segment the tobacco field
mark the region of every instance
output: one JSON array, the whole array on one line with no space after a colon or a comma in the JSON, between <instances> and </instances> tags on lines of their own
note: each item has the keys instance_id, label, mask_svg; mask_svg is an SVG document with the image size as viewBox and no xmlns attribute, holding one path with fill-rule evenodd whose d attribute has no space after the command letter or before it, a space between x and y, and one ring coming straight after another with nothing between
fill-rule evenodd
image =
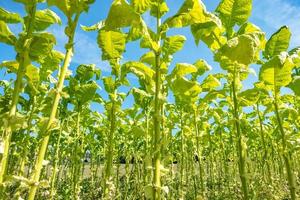
<instances>
[{"instance_id":1,"label":"tobacco field","mask_svg":"<svg viewBox=\"0 0 300 200\"><path fill-rule=\"evenodd\" d=\"M0 59L0 199L35 200L94 200L98 199L123 200L291 200L300 200L300 48L291 44L292 30L284 24L270 35L249 20L255 4L250 0L215 0L218 5L209 12L202 0L181 0L178 9L172 9L173 0L96 0L110 5L109 10L97 7L99 14L104 13L106 17L96 23L79 23L80 18L89 19L89 11L95 4L95 0L9 0L11 5L22 6L22 13L14 12L4 6L0 8L0 54L4 54L8 49L13 49L13 59ZM77 53L74 47L81 40L75 36L80 32L96 35L93 39L99 50L98 60L109 65L109 72L103 72L102 67L92 62L75 64L71 61ZM188 42L206 48L214 62L206 61L199 51L197 59L189 63L176 57ZM50 31L52 26L61 26L67 39L63 51L57 50L57 37ZM135 55L135 59L127 59L125 52ZM85 57L92 52L87 51L80 57ZM255 77L251 85L246 80ZM10 27L21 27L18 32ZM188 32L192 37L186 37L183 33ZM217 66L222 70L213 70Z\"/></svg>"}]
</instances>

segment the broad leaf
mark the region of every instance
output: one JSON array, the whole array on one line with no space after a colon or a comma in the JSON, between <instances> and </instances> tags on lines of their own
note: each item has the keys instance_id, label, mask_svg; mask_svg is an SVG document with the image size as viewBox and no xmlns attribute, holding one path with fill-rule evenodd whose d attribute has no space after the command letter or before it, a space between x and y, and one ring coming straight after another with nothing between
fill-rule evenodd
<instances>
[{"instance_id":1,"label":"broad leaf","mask_svg":"<svg viewBox=\"0 0 300 200\"><path fill-rule=\"evenodd\" d=\"M196 44L198 45L201 39L211 50L213 50L214 51L220 49L226 42L226 38L222 35L224 31L221 24L217 18L215 17L216 20L213 20L205 23L195 24L194 23L191 27L191 30L195 40Z\"/></svg>"},{"instance_id":2,"label":"broad leaf","mask_svg":"<svg viewBox=\"0 0 300 200\"><path fill-rule=\"evenodd\" d=\"M221 84L219 80L217 78L210 74L211 75L209 75L204 79L202 85L201 83L201 87L204 93L205 92L210 91L220 86L221 86Z\"/></svg>"},{"instance_id":3,"label":"broad leaf","mask_svg":"<svg viewBox=\"0 0 300 200\"><path fill-rule=\"evenodd\" d=\"M254 34L243 34L233 38L227 42L227 44L222 47L217 53L215 56L215 60L219 62L220 62L222 68L227 70L229 66L235 64L240 64L246 66L254 62L258 59L260 47L261 47L260 41L259 36L260 38L260 34L252 33Z\"/></svg>"},{"instance_id":4,"label":"broad leaf","mask_svg":"<svg viewBox=\"0 0 300 200\"><path fill-rule=\"evenodd\" d=\"M102 50L102 56L103 60L117 59L122 57L122 53L125 51L126 35L118 31L114 31L100 30L98 36L98 44L99 46Z\"/></svg>"},{"instance_id":5,"label":"broad leaf","mask_svg":"<svg viewBox=\"0 0 300 200\"><path fill-rule=\"evenodd\" d=\"M300 96L300 76L295 76L294 78L293 76L293 81L289 84L289 88L291 88L296 95Z\"/></svg>"},{"instance_id":6,"label":"broad leaf","mask_svg":"<svg viewBox=\"0 0 300 200\"><path fill-rule=\"evenodd\" d=\"M277 31L277 32L273 34L269 40L267 41L264 53L263 53L266 58L270 58L274 56L278 55L282 52L287 50L288 49L291 36L291 33L288 27L284 26Z\"/></svg>"},{"instance_id":7,"label":"broad leaf","mask_svg":"<svg viewBox=\"0 0 300 200\"><path fill-rule=\"evenodd\" d=\"M182 49L185 41L186 41L186 38L184 36L180 35L174 35L176 36L171 36L166 38L162 47L163 53L167 55L171 55Z\"/></svg>"},{"instance_id":8,"label":"broad leaf","mask_svg":"<svg viewBox=\"0 0 300 200\"><path fill-rule=\"evenodd\" d=\"M216 12L218 12L223 23L225 24L226 28L231 29L235 24L240 25L247 21L251 13L252 7L252 0L222 0L218 7L217 6Z\"/></svg>"},{"instance_id":9,"label":"broad leaf","mask_svg":"<svg viewBox=\"0 0 300 200\"><path fill-rule=\"evenodd\" d=\"M138 24L140 21L140 17L133 9L125 0L114 0L114 1L111 6L110 10L105 23L107 29L112 30L119 28L131 26L134 23Z\"/></svg>"},{"instance_id":10,"label":"broad leaf","mask_svg":"<svg viewBox=\"0 0 300 200\"><path fill-rule=\"evenodd\" d=\"M37 31L42 31L46 29L51 25L56 23L61 25L61 21L58 15L52 11L48 9L44 9L46 10L40 10L36 11L34 22L34 29ZM24 19L26 25L28 22L28 17L27 15Z\"/></svg>"},{"instance_id":11,"label":"broad leaf","mask_svg":"<svg viewBox=\"0 0 300 200\"><path fill-rule=\"evenodd\" d=\"M0 7L0 21L3 21L7 23L17 23L22 22L22 18L18 15L20 14L14 13L12 13Z\"/></svg>"},{"instance_id":12,"label":"broad leaf","mask_svg":"<svg viewBox=\"0 0 300 200\"><path fill-rule=\"evenodd\" d=\"M203 3L199 0L186 0L182 6L177 13L177 14L172 17L167 19L165 22L166 26L167 24L169 28L176 27L178 28L188 26L192 24L206 23L207 22L212 20L211 15L207 12L205 7Z\"/></svg>"},{"instance_id":13,"label":"broad leaf","mask_svg":"<svg viewBox=\"0 0 300 200\"><path fill-rule=\"evenodd\" d=\"M286 54L288 53L282 53L279 55L275 56L269 61L264 64L260 70L260 74L259 76L260 80L265 82L266 84L270 85L275 89L279 88L283 86L287 86L292 80L291 73L294 66L294 63L293 63L291 58Z\"/></svg>"},{"instance_id":14,"label":"broad leaf","mask_svg":"<svg viewBox=\"0 0 300 200\"><path fill-rule=\"evenodd\" d=\"M13 33L10 30L6 23L2 21L0 21L0 42L5 43L10 45L14 45L15 44L17 40Z\"/></svg>"},{"instance_id":15,"label":"broad leaf","mask_svg":"<svg viewBox=\"0 0 300 200\"><path fill-rule=\"evenodd\" d=\"M142 13L143 13L149 9L151 8L151 6L154 2L154 0L132 0L132 2L131 3L133 7L136 12L141 14Z\"/></svg>"}]
</instances>

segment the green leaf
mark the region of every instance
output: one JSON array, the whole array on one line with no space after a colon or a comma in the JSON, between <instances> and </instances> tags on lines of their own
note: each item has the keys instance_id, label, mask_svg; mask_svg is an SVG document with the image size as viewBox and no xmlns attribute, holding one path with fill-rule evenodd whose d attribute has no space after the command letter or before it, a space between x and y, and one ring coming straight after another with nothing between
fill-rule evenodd
<instances>
[{"instance_id":1,"label":"green leaf","mask_svg":"<svg viewBox=\"0 0 300 200\"><path fill-rule=\"evenodd\" d=\"M51 25L56 23L61 25L61 20L59 16L55 13L52 11L48 9L44 9L46 10L40 10L36 11L34 23L34 30L39 31L43 31L49 27ZM28 22L29 18L27 15L24 19L26 25Z\"/></svg>"},{"instance_id":2,"label":"green leaf","mask_svg":"<svg viewBox=\"0 0 300 200\"><path fill-rule=\"evenodd\" d=\"M227 70L230 65L236 64L240 64L244 66L248 66L250 64L254 62L258 59L260 47L261 47L260 40L259 38L262 33L258 34L256 33L252 33L254 34L243 34L233 38L227 42L227 44L222 47L217 53L215 56L215 60L219 62L220 62L222 68L226 70Z\"/></svg>"},{"instance_id":3,"label":"green leaf","mask_svg":"<svg viewBox=\"0 0 300 200\"><path fill-rule=\"evenodd\" d=\"M119 28L126 27L130 26L135 23L138 24L140 21L140 17L133 9L125 0L114 0L114 1L111 6L110 10L105 23L106 27L106 29L113 30Z\"/></svg>"},{"instance_id":4,"label":"green leaf","mask_svg":"<svg viewBox=\"0 0 300 200\"><path fill-rule=\"evenodd\" d=\"M262 65L259 76L260 80L265 82L265 84L271 85L275 89L277 89L283 86L287 86L292 80L291 73L294 66L294 63L293 63L291 58L289 57L287 53L282 53L279 55L275 56L269 61Z\"/></svg>"},{"instance_id":5,"label":"green leaf","mask_svg":"<svg viewBox=\"0 0 300 200\"><path fill-rule=\"evenodd\" d=\"M135 88L132 88L131 92L134 98L135 102L136 103L141 106L146 106L146 102L149 102L149 100L151 97L152 96L145 91L134 87Z\"/></svg>"},{"instance_id":6,"label":"green leaf","mask_svg":"<svg viewBox=\"0 0 300 200\"><path fill-rule=\"evenodd\" d=\"M209 75L204 79L202 85L201 83L201 87L204 93L205 92L210 91L220 86L221 86L221 84L219 80L217 78L210 74L211 75Z\"/></svg>"},{"instance_id":7,"label":"green leaf","mask_svg":"<svg viewBox=\"0 0 300 200\"><path fill-rule=\"evenodd\" d=\"M188 80L184 77L181 77L177 78L172 82L170 86L171 88L174 93L176 100L179 103L191 103L197 101L198 97L198 96L201 92L202 91L200 86L198 82L194 81L190 81Z\"/></svg>"},{"instance_id":8,"label":"green leaf","mask_svg":"<svg viewBox=\"0 0 300 200\"><path fill-rule=\"evenodd\" d=\"M274 56L278 55L282 52L287 50L289 46L291 35L291 33L288 27L284 26L277 31L277 32L273 34L266 44L265 50L263 53L263 54L266 58L270 58Z\"/></svg>"},{"instance_id":9,"label":"green leaf","mask_svg":"<svg viewBox=\"0 0 300 200\"><path fill-rule=\"evenodd\" d=\"M151 66L155 66L155 53L153 51L149 51L140 58L140 62L146 63L147 64Z\"/></svg>"},{"instance_id":10,"label":"green leaf","mask_svg":"<svg viewBox=\"0 0 300 200\"><path fill-rule=\"evenodd\" d=\"M3 21L7 23L17 23L22 22L22 19L19 14L15 13L12 13L0 7L0 21Z\"/></svg>"},{"instance_id":11,"label":"green leaf","mask_svg":"<svg viewBox=\"0 0 300 200\"><path fill-rule=\"evenodd\" d=\"M198 46L201 39L210 49L214 51L220 49L226 42L226 37L223 36L224 29L222 27L221 23L217 17L214 17L215 20L210 21L205 23L195 24L191 25L191 30L195 40L196 45L197 44Z\"/></svg>"},{"instance_id":12,"label":"green leaf","mask_svg":"<svg viewBox=\"0 0 300 200\"><path fill-rule=\"evenodd\" d=\"M225 25L227 29L231 29L235 24L240 25L247 21L251 13L252 7L252 0L222 0L218 7L217 6L216 12L220 14L220 18Z\"/></svg>"},{"instance_id":13,"label":"green leaf","mask_svg":"<svg viewBox=\"0 0 300 200\"><path fill-rule=\"evenodd\" d=\"M254 89L249 89L242 92L238 94L239 104L241 106L250 106L256 104L260 97L260 90L256 88L252 88Z\"/></svg>"},{"instance_id":14,"label":"green leaf","mask_svg":"<svg viewBox=\"0 0 300 200\"><path fill-rule=\"evenodd\" d=\"M156 1L155 0L151 7L150 14L151 16L155 17L159 16L161 17L166 14L169 10L169 9L166 2L162 1L164 2L159 2L159 3ZM159 10L159 14L158 12Z\"/></svg>"},{"instance_id":15,"label":"green leaf","mask_svg":"<svg viewBox=\"0 0 300 200\"><path fill-rule=\"evenodd\" d=\"M206 72L211 70L212 68L205 60L201 59L197 60L194 64L195 67L196 65L197 70L197 76L201 76L202 75Z\"/></svg>"},{"instance_id":16,"label":"green leaf","mask_svg":"<svg viewBox=\"0 0 300 200\"><path fill-rule=\"evenodd\" d=\"M0 42L5 43L9 45L13 45L15 44L17 40L13 33L10 30L6 23L2 21L0 21Z\"/></svg>"},{"instance_id":17,"label":"green leaf","mask_svg":"<svg viewBox=\"0 0 300 200\"><path fill-rule=\"evenodd\" d=\"M294 78L293 76L293 81L289 84L289 88L291 88L296 95L300 96L300 76L295 76Z\"/></svg>"},{"instance_id":18,"label":"green leaf","mask_svg":"<svg viewBox=\"0 0 300 200\"><path fill-rule=\"evenodd\" d=\"M131 61L122 65L123 70L124 69L128 69L126 70L135 74L140 78L150 80L152 79L155 73L151 68L140 62Z\"/></svg>"},{"instance_id":19,"label":"green leaf","mask_svg":"<svg viewBox=\"0 0 300 200\"><path fill-rule=\"evenodd\" d=\"M177 14L172 17L167 19L165 22L166 26L167 24L169 28L176 27L178 28L188 26L194 24L204 23L210 21L211 21L211 16L210 14L206 12L206 9L203 3L199 0L186 0L177 13Z\"/></svg>"},{"instance_id":20,"label":"green leaf","mask_svg":"<svg viewBox=\"0 0 300 200\"><path fill-rule=\"evenodd\" d=\"M191 64L185 63L177 63L170 76L171 78L180 77L184 77L186 75L197 72L198 70L196 66Z\"/></svg>"},{"instance_id":21,"label":"green leaf","mask_svg":"<svg viewBox=\"0 0 300 200\"><path fill-rule=\"evenodd\" d=\"M31 59L37 61L41 58L39 57L43 57L48 54L51 53L53 48L56 43L56 41L55 36L49 33L43 32L45 33L38 33L34 34L32 40L30 44L30 52L29 54Z\"/></svg>"},{"instance_id":22,"label":"green leaf","mask_svg":"<svg viewBox=\"0 0 300 200\"><path fill-rule=\"evenodd\" d=\"M131 3L133 7L136 12L141 14L145 12L146 11L151 8L151 5L155 2L152 0L132 0Z\"/></svg>"},{"instance_id":23,"label":"green leaf","mask_svg":"<svg viewBox=\"0 0 300 200\"><path fill-rule=\"evenodd\" d=\"M29 82L33 84L35 84L39 83L40 78L39 73L39 68L35 67L36 66L29 64L31 65L26 66L26 70L25 75ZM0 64L0 67L5 67L11 72L16 74L19 68L19 63L16 61L5 61Z\"/></svg>"},{"instance_id":24,"label":"green leaf","mask_svg":"<svg viewBox=\"0 0 300 200\"><path fill-rule=\"evenodd\" d=\"M126 35L118 31L114 31L100 30L98 36L98 44L99 46L102 50L102 56L103 60L117 59L122 57L122 53L125 51Z\"/></svg>"},{"instance_id":25,"label":"green leaf","mask_svg":"<svg viewBox=\"0 0 300 200\"><path fill-rule=\"evenodd\" d=\"M47 0L48 5L51 6L55 6L61 10L66 16L71 17L76 13L87 12L89 8L89 4L95 3L93 2L96 0Z\"/></svg>"},{"instance_id":26,"label":"green leaf","mask_svg":"<svg viewBox=\"0 0 300 200\"><path fill-rule=\"evenodd\" d=\"M112 77L104 77L103 80L105 90L109 93L112 93L114 90L115 86L115 82Z\"/></svg>"},{"instance_id":27,"label":"green leaf","mask_svg":"<svg viewBox=\"0 0 300 200\"><path fill-rule=\"evenodd\" d=\"M81 29L88 32L93 31L98 31L104 27L105 25L105 21L101 21L91 26L87 26L81 25Z\"/></svg>"},{"instance_id":28,"label":"green leaf","mask_svg":"<svg viewBox=\"0 0 300 200\"><path fill-rule=\"evenodd\" d=\"M86 103L92 100L94 97L98 88L99 88L98 84L96 82L92 81L92 82L86 84L82 84L79 86L78 87L75 94L77 98L81 104L81 105Z\"/></svg>"},{"instance_id":29,"label":"green leaf","mask_svg":"<svg viewBox=\"0 0 300 200\"><path fill-rule=\"evenodd\" d=\"M47 80L45 79L49 77L50 73L51 74L56 70L59 68L60 64L64 58L65 57L64 54L58 51L52 50L51 53L47 54L47 56L42 58L43 59L39 60L39 64L40 62L41 64L40 76L42 80Z\"/></svg>"},{"instance_id":30,"label":"green leaf","mask_svg":"<svg viewBox=\"0 0 300 200\"><path fill-rule=\"evenodd\" d=\"M162 48L163 53L167 55L171 55L182 49L185 41L186 41L186 38L184 36L180 35L174 35L176 36L171 36L166 38L164 41Z\"/></svg>"},{"instance_id":31,"label":"green leaf","mask_svg":"<svg viewBox=\"0 0 300 200\"><path fill-rule=\"evenodd\" d=\"M70 5L69 0L47 0L48 6L55 6L61 10L66 16L71 16L69 15Z\"/></svg>"},{"instance_id":32,"label":"green leaf","mask_svg":"<svg viewBox=\"0 0 300 200\"><path fill-rule=\"evenodd\" d=\"M91 80L95 75L98 80L100 78L100 74L101 72L98 68L97 70L95 64L81 64L83 65L79 65L76 69L76 74L75 78L76 78L82 82L85 82Z\"/></svg>"},{"instance_id":33,"label":"green leaf","mask_svg":"<svg viewBox=\"0 0 300 200\"><path fill-rule=\"evenodd\" d=\"M155 86L154 79L155 71L146 65L140 62L131 61L122 65L123 76L129 72L135 74L140 80L140 84L146 87L146 90L149 92L153 91L154 84Z\"/></svg>"}]
</instances>

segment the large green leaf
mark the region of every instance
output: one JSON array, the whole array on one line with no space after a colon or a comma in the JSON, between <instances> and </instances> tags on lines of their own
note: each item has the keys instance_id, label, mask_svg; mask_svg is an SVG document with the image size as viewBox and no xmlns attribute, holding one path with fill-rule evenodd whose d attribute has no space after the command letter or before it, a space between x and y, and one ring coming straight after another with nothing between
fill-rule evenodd
<instances>
[{"instance_id":1,"label":"large green leaf","mask_svg":"<svg viewBox=\"0 0 300 200\"><path fill-rule=\"evenodd\" d=\"M90 4L94 3L95 0L47 0L48 5L51 6L55 6L59 8L66 16L71 17L75 14L77 13L86 12L88 11L89 5Z\"/></svg>"},{"instance_id":2,"label":"large green leaf","mask_svg":"<svg viewBox=\"0 0 300 200\"><path fill-rule=\"evenodd\" d=\"M69 14L70 8L70 4L69 0L47 0L48 5L50 6L54 6L58 7L67 17Z\"/></svg>"},{"instance_id":3,"label":"large green leaf","mask_svg":"<svg viewBox=\"0 0 300 200\"><path fill-rule=\"evenodd\" d=\"M36 66L29 64L31 65L26 66L26 70L25 75L26 77L30 83L35 84L39 83L40 78L39 73L39 68L35 67ZM8 72L16 73L18 73L17 72L19 68L19 63L16 61L5 61L0 64L0 68L3 67L7 68L10 71Z\"/></svg>"},{"instance_id":4,"label":"large green leaf","mask_svg":"<svg viewBox=\"0 0 300 200\"><path fill-rule=\"evenodd\" d=\"M205 23L195 24L191 25L191 30L195 40L196 44L198 45L200 40L202 40L210 49L214 51L219 49L226 43L226 39L223 35L224 30L223 29L221 23L220 23L218 18L214 17L215 20L210 21Z\"/></svg>"},{"instance_id":5,"label":"large green leaf","mask_svg":"<svg viewBox=\"0 0 300 200\"><path fill-rule=\"evenodd\" d=\"M155 73L151 68L140 62L137 62L131 61L124 64L123 64L122 68L137 75L139 77L146 80L152 80Z\"/></svg>"},{"instance_id":6,"label":"large green leaf","mask_svg":"<svg viewBox=\"0 0 300 200\"><path fill-rule=\"evenodd\" d=\"M52 11L48 9L44 9L46 10L40 10L36 11L34 23L34 29L37 31L42 31L46 29L51 25L57 23L57 24L61 24L61 21L58 15ZM23 19L25 19L25 24L27 24L29 17L27 16Z\"/></svg>"},{"instance_id":7,"label":"large green leaf","mask_svg":"<svg viewBox=\"0 0 300 200\"><path fill-rule=\"evenodd\" d=\"M169 8L166 2L162 1L158 2L158 1L153 0L154 2L151 7L150 14L151 16L155 17L159 16L160 18L164 15L169 11ZM159 10L159 14L158 12Z\"/></svg>"},{"instance_id":8,"label":"large green leaf","mask_svg":"<svg viewBox=\"0 0 300 200\"><path fill-rule=\"evenodd\" d=\"M51 52L56 42L55 36L49 33L43 32L45 33L38 33L34 34L32 40L30 44L30 50L29 54L31 59L34 60L38 61L40 58L45 56Z\"/></svg>"},{"instance_id":9,"label":"large green leaf","mask_svg":"<svg viewBox=\"0 0 300 200\"><path fill-rule=\"evenodd\" d=\"M254 62L258 59L259 51L261 46L260 41L260 34L252 33L254 34L243 34L233 38L227 42L227 44L222 47L217 53L215 56L215 60L219 62L220 62L222 68L227 70L229 66L235 64L240 64L246 66Z\"/></svg>"},{"instance_id":10,"label":"large green leaf","mask_svg":"<svg viewBox=\"0 0 300 200\"><path fill-rule=\"evenodd\" d=\"M202 90L198 82L194 81L190 81L184 77L179 77L172 81L170 86L172 90L173 91L177 102L180 103L185 103L183 102L190 103L195 102L198 98L198 96L201 92Z\"/></svg>"},{"instance_id":11,"label":"large green leaf","mask_svg":"<svg viewBox=\"0 0 300 200\"><path fill-rule=\"evenodd\" d=\"M17 40L13 33L10 30L6 23L2 21L0 21L0 42L5 43L10 45L14 45L15 44Z\"/></svg>"},{"instance_id":12,"label":"large green leaf","mask_svg":"<svg viewBox=\"0 0 300 200\"><path fill-rule=\"evenodd\" d=\"M182 49L185 41L186 41L186 38L184 36L180 35L174 35L176 36L171 36L166 38L162 47L163 53L167 55L171 55Z\"/></svg>"},{"instance_id":13,"label":"large green leaf","mask_svg":"<svg viewBox=\"0 0 300 200\"><path fill-rule=\"evenodd\" d=\"M154 0L132 0L131 3L134 9L137 13L143 13L149 9L151 8L151 6L154 2Z\"/></svg>"},{"instance_id":14,"label":"large green leaf","mask_svg":"<svg viewBox=\"0 0 300 200\"><path fill-rule=\"evenodd\" d=\"M221 86L221 84L219 80L215 77L213 75L209 74L203 81L203 84L202 82L201 87L204 93L205 92L210 91L220 86Z\"/></svg>"},{"instance_id":15,"label":"large green leaf","mask_svg":"<svg viewBox=\"0 0 300 200\"><path fill-rule=\"evenodd\" d=\"M103 80L105 90L109 93L112 93L114 90L115 86L115 82L112 77L104 77Z\"/></svg>"},{"instance_id":16,"label":"large green leaf","mask_svg":"<svg viewBox=\"0 0 300 200\"><path fill-rule=\"evenodd\" d=\"M170 76L172 78L178 77L182 77L189 74L197 72L198 70L196 66L191 64L185 63L177 63Z\"/></svg>"},{"instance_id":17,"label":"large green leaf","mask_svg":"<svg viewBox=\"0 0 300 200\"><path fill-rule=\"evenodd\" d=\"M148 102L151 97L152 96L145 91L137 88L132 88L131 92L134 98L135 102L136 103L141 106L145 106L145 103Z\"/></svg>"},{"instance_id":18,"label":"large green leaf","mask_svg":"<svg viewBox=\"0 0 300 200\"><path fill-rule=\"evenodd\" d=\"M113 30L119 28L126 27L130 26L135 23L138 24L140 21L140 17L134 10L126 1L127 0L114 0L114 1L111 6L110 10L105 23L107 29Z\"/></svg>"},{"instance_id":19,"label":"large green leaf","mask_svg":"<svg viewBox=\"0 0 300 200\"><path fill-rule=\"evenodd\" d=\"M155 53L153 51L149 51L140 58L140 62L146 63L147 64L151 66L155 66Z\"/></svg>"},{"instance_id":20,"label":"large green leaf","mask_svg":"<svg viewBox=\"0 0 300 200\"><path fill-rule=\"evenodd\" d=\"M165 22L170 28L172 27L176 27L178 28L188 26L192 24L204 23L212 20L211 15L207 12L205 7L203 3L199 0L186 0L177 13L177 14L172 17L167 19Z\"/></svg>"},{"instance_id":21,"label":"large green leaf","mask_svg":"<svg viewBox=\"0 0 300 200\"><path fill-rule=\"evenodd\" d=\"M64 58L64 54L58 51L53 50L45 57L44 57L38 62L42 64L41 65L40 76L42 80L46 80L49 76L51 74L56 70L59 68L60 64Z\"/></svg>"},{"instance_id":22,"label":"large green leaf","mask_svg":"<svg viewBox=\"0 0 300 200\"><path fill-rule=\"evenodd\" d=\"M294 66L294 63L293 63L291 58L289 57L287 53L282 53L279 55L275 56L269 61L264 64L260 70L260 72L259 76L260 80L265 82L265 84L271 85L274 90L283 86L287 86L292 80L291 73Z\"/></svg>"},{"instance_id":23,"label":"large green leaf","mask_svg":"<svg viewBox=\"0 0 300 200\"><path fill-rule=\"evenodd\" d=\"M218 7L217 6L216 12L218 12L220 16L220 18L227 28L231 28L236 24L240 25L247 21L251 13L252 7L252 0L222 0Z\"/></svg>"},{"instance_id":24,"label":"large green leaf","mask_svg":"<svg viewBox=\"0 0 300 200\"><path fill-rule=\"evenodd\" d=\"M75 78L76 78L82 82L88 81L92 79L95 75L98 80L100 77L101 70L97 69L95 64L81 64L83 65L79 65L76 69L76 74Z\"/></svg>"},{"instance_id":25,"label":"large green leaf","mask_svg":"<svg viewBox=\"0 0 300 200\"><path fill-rule=\"evenodd\" d=\"M293 81L289 84L289 88L291 88L296 95L300 96L300 76L295 76L294 78L293 76Z\"/></svg>"},{"instance_id":26,"label":"large green leaf","mask_svg":"<svg viewBox=\"0 0 300 200\"><path fill-rule=\"evenodd\" d=\"M260 97L260 90L256 88L252 88L254 89L249 89L242 92L238 94L239 104L241 106L250 106L256 104Z\"/></svg>"},{"instance_id":27,"label":"large green leaf","mask_svg":"<svg viewBox=\"0 0 300 200\"><path fill-rule=\"evenodd\" d=\"M288 27L284 26L277 31L277 32L273 34L269 40L267 41L264 53L263 53L266 58L269 58L278 55L282 52L287 50L289 46L291 35L291 33Z\"/></svg>"},{"instance_id":28,"label":"large green leaf","mask_svg":"<svg viewBox=\"0 0 300 200\"><path fill-rule=\"evenodd\" d=\"M76 88L75 94L77 98L81 105L87 103L87 102L92 100L94 97L98 88L99 88L98 84L96 82L92 81L92 82L84 84L82 84L77 87Z\"/></svg>"},{"instance_id":29,"label":"large green leaf","mask_svg":"<svg viewBox=\"0 0 300 200\"><path fill-rule=\"evenodd\" d=\"M139 78L140 82L141 85L145 87L147 92L153 92L154 84L155 86L154 79L155 71L146 65L140 62L131 61L122 65L123 76L129 72L134 74Z\"/></svg>"},{"instance_id":30,"label":"large green leaf","mask_svg":"<svg viewBox=\"0 0 300 200\"><path fill-rule=\"evenodd\" d=\"M99 46L102 50L102 56L103 60L117 59L122 57L122 53L125 51L126 35L118 31L114 31L100 30L98 36L98 44Z\"/></svg>"},{"instance_id":31,"label":"large green leaf","mask_svg":"<svg viewBox=\"0 0 300 200\"><path fill-rule=\"evenodd\" d=\"M14 13L12 13L0 7L0 20L5 22L8 23L18 23L22 21L22 18L18 15L20 14Z\"/></svg>"},{"instance_id":32,"label":"large green leaf","mask_svg":"<svg viewBox=\"0 0 300 200\"><path fill-rule=\"evenodd\" d=\"M212 69L212 68L205 60L201 59L197 60L194 64L195 67L196 65L197 71L196 75L199 76L203 75L206 72Z\"/></svg>"}]
</instances>

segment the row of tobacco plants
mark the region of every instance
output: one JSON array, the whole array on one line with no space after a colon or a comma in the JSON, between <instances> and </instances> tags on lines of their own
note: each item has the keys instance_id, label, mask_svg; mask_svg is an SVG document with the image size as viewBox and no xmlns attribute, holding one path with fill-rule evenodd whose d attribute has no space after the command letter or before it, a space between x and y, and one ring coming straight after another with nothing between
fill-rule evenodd
<instances>
[{"instance_id":1,"label":"row of tobacco plants","mask_svg":"<svg viewBox=\"0 0 300 200\"><path fill-rule=\"evenodd\" d=\"M1 133L0 158L0 191L1 199L173 199L269 199L275 200L290 199L295 200L300 198L299 190L300 160L299 152L300 142L299 128L300 124L300 48L289 48L291 33L288 27L283 26L268 39L260 28L248 21L252 7L252 0L222 0L214 12L208 12L201 0L185 0L176 14L170 17L164 17L170 11L165 0L113 0L106 19L92 26L81 26L84 31L98 31L97 43L102 53L102 59L111 65L111 75L104 77L94 64L82 63L71 73L69 66L73 57L76 31L80 28L78 22L82 13L88 12L95 0L14 0L16 4L24 5L25 16L0 8L0 42L13 46L16 60L1 61L2 72L14 74L1 76L0 85L0 127ZM172 35L168 31L189 26L196 44L206 45L223 70L223 73L210 73L211 67L201 56L192 63L173 63L173 58L183 47L187 38L182 35ZM64 52L55 51L56 37L46 30L53 24L61 24L61 18L52 10L56 6L66 22L65 33L68 39ZM146 53L139 58L129 61L122 58L128 44L137 40ZM246 89L243 88L243 83L254 70L249 66L256 66L259 70L258 81ZM22 24L23 31L17 34L9 30L10 24ZM134 96L134 102L128 109L122 109L127 96ZM155 27L150 25L142 18L149 15L155 19ZM105 108L102 113L91 110L91 104ZM129 75L137 77L139 85L130 83ZM121 93L121 87L129 88L129 93ZM99 82L105 86L100 93ZM173 95L174 101L167 101Z\"/></svg>"}]
</instances>

